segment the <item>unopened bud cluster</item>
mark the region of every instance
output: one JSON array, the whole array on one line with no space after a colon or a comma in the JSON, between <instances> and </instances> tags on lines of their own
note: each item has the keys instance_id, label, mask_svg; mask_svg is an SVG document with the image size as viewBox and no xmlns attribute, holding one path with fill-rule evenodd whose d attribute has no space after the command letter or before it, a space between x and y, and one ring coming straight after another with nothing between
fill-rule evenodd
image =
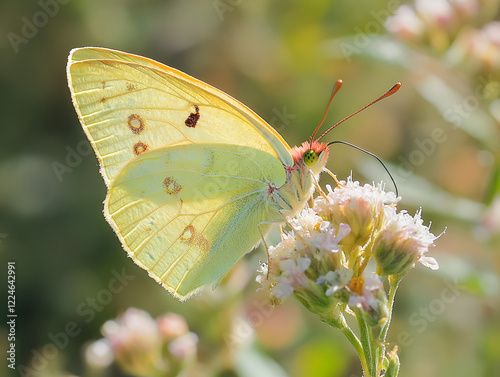
<instances>
[{"instance_id":1,"label":"unopened bud cluster","mask_svg":"<svg viewBox=\"0 0 500 377\"><path fill-rule=\"evenodd\" d=\"M154 320L147 312L130 307L119 319L106 321L102 327L103 338L93 343L87 348L86 355L87 361L90 365L104 367L114 362L127 374L138 376L178 376L190 363L194 362L196 357L198 336L194 333L189 331L188 325L183 317L174 313L168 313Z\"/></svg>"},{"instance_id":2,"label":"unopened bud cluster","mask_svg":"<svg viewBox=\"0 0 500 377\"><path fill-rule=\"evenodd\" d=\"M394 10L394 14L385 20L385 26L389 33L406 42L426 44L433 49L439 52L446 52L449 60L454 62L461 59L470 61L474 67L479 66L489 70L497 70L500 66L500 22L496 20L481 24L481 20L495 19L492 17L477 17L484 11L482 2L478 0L462 0L458 1L440 0L413 0L400 5ZM470 25L481 26L476 28Z\"/></svg>"}]
</instances>

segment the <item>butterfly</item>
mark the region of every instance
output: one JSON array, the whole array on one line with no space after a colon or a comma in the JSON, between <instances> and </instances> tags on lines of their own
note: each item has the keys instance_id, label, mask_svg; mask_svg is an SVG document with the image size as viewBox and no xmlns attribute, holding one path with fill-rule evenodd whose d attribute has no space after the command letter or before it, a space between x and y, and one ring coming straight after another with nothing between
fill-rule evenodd
<instances>
[{"instance_id":1,"label":"butterfly","mask_svg":"<svg viewBox=\"0 0 500 377\"><path fill-rule=\"evenodd\" d=\"M82 126L99 160L100 170L108 190L104 204L104 215L130 257L177 299L184 300L210 286L215 287L241 257L259 245L273 226L284 223L301 211L313 194L321 172L325 170L329 154L329 145L318 140L314 138L317 128L310 140L291 148L277 132L253 111L225 93L184 73L145 57L103 48L86 47L73 49L68 57L67 76L73 103Z\"/></svg>"}]
</instances>

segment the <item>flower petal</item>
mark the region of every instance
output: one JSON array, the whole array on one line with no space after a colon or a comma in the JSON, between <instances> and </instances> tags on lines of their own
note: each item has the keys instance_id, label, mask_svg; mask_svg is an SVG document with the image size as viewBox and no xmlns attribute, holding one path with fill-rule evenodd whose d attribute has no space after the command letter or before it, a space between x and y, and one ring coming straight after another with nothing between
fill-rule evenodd
<instances>
[{"instance_id":1,"label":"flower petal","mask_svg":"<svg viewBox=\"0 0 500 377\"><path fill-rule=\"evenodd\" d=\"M420 263L429 268L433 270L435 270L439 269L439 265L435 258L426 256L424 256L419 259L419 261Z\"/></svg>"}]
</instances>

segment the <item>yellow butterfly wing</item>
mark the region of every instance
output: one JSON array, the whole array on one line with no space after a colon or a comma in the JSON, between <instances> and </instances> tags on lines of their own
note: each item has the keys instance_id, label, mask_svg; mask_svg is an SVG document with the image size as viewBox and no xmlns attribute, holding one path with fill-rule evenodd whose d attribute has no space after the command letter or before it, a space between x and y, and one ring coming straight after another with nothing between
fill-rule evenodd
<instances>
[{"instance_id":1,"label":"yellow butterfly wing","mask_svg":"<svg viewBox=\"0 0 500 377\"><path fill-rule=\"evenodd\" d=\"M286 178L284 167L294 165L288 146L278 133L247 107L226 94L181 72L146 58L103 48L73 49L68 59L67 74L74 105L84 129L97 155L108 190L105 206L105 217L117 234L130 257L177 298L184 299L208 285L217 284L235 262L259 243L261 236L267 233L270 222L283 220L279 206L270 199L268 189L282 186Z\"/></svg>"},{"instance_id":2,"label":"yellow butterfly wing","mask_svg":"<svg viewBox=\"0 0 500 377\"><path fill-rule=\"evenodd\" d=\"M169 146L198 143L227 143L253 147L269 153L288 165L292 164L288 146L281 136L254 112L225 93L170 67L143 57L103 48L79 48L71 51L68 59L67 70L68 81L74 105L86 134L92 145L100 162L101 172L107 186L130 160L145 151Z\"/></svg>"},{"instance_id":3,"label":"yellow butterfly wing","mask_svg":"<svg viewBox=\"0 0 500 377\"><path fill-rule=\"evenodd\" d=\"M113 182L105 203L105 213L129 254L135 262L148 271L150 275L176 297L182 300L208 285L216 285L237 261L260 242L261 234L266 234L270 226L270 221L284 221L279 207L268 198L269 185L281 185L285 182L286 176L281 162L270 154L250 147L220 144L192 144L158 149L143 154L129 163Z\"/></svg>"}]
</instances>

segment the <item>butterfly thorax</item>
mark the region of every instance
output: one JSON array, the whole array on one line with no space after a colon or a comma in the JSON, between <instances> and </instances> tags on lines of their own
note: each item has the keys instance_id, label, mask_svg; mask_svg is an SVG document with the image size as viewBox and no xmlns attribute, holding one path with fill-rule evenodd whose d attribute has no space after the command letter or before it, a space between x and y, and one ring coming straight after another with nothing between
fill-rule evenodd
<instances>
[{"instance_id":1,"label":"butterfly thorax","mask_svg":"<svg viewBox=\"0 0 500 377\"><path fill-rule=\"evenodd\" d=\"M311 197L315 188L315 182L319 180L319 175L324 168L328 159L329 153L329 149L327 144L314 141L312 142L305 142L298 146L293 147L290 151L294 162L292 166L285 167L286 171L286 181L284 185L278 188L275 197L281 208L282 214L287 217L293 217L303 208L305 204Z\"/></svg>"}]
</instances>

